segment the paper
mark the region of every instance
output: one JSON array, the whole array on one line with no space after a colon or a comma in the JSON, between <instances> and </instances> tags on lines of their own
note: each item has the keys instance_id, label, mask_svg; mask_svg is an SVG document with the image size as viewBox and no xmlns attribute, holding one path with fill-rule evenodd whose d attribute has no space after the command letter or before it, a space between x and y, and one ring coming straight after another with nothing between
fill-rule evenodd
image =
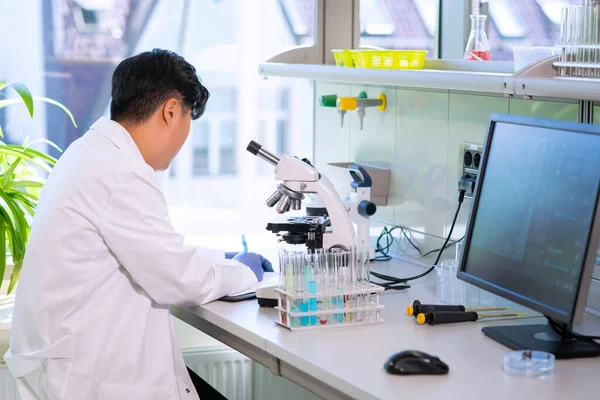
<instances>
[{"instance_id":1,"label":"paper","mask_svg":"<svg viewBox=\"0 0 600 400\"><path fill-rule=\"evenodd\" d=\"M264 275L263 280L255 285L245 290L229 295L228 297L233 297L242 295L255 292L257 289L265 287L277 286L279 283L279 272L265 272Z\"/></svg>"}]
</instances>

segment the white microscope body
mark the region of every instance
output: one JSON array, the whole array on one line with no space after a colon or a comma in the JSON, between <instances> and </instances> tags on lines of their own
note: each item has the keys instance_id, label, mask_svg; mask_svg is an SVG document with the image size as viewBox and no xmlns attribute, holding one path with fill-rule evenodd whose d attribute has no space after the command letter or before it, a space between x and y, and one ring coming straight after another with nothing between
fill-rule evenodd
<instances>
[{"instance_id":1,"label":"white microscope body","mask_svg":"<svg viewBox=\"0 0 600 400\"><path fill-rule=\"evenodd\" d=\"M355 166L350 172L354 179L352 196L343 203L330 180L323 176L307 161L285 155L280 158L267 151L259 144L253 141L248 146L247 150L253 154L275 166L275 179L282 182L278 190L266 201L269 207L277 206L277 211L282 214L292 209L299 211L304 194L317 194L326 209L332 227L323 234L323 249L328 250L336 248L348 250L352 247L365 248L370 247L369 232L369 216L375 212L376 207L370 200L370 188L371 180L363 169ZM357 225L358 239L353 224L353 219ZM371 248L372 259L375 251Z\"/></svg>"}]
</instances>

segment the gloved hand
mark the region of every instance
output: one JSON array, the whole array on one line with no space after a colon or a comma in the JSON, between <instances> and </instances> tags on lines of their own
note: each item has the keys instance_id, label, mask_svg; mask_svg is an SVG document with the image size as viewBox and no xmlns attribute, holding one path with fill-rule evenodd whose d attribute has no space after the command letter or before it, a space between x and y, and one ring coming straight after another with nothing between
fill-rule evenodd
<instances>
[{"instance_id":1,"label":"gloved hand","mask_svg":"<svg viewBox=\"0 0 600 400\"><path fill-rule=\"evenodd\" d=\"M241 252L236 255L233 259L249 267L255 274L259 282L264 278L264 272L273 272L272 264L266 259L261 255L254 253L247 253Z\"/></svg>"},{"instance_id":2,"label":"gloved hand","mask_svg":"<svg viewBox=\"0 0 600 400\"><path fill-rule=\"evenodd\" d=\"M232 252L225 252L225 258L229 260L233 259L239 253L238 251L234 251Z\"/></svg>"}]
</instances>

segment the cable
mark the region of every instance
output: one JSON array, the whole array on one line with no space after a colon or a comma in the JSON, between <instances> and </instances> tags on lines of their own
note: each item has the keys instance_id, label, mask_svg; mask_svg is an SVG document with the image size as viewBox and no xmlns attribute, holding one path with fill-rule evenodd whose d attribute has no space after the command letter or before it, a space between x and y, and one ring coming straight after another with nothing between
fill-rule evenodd
<instances>
[{"instance_id":1,"label":"cable","mask_svg":"<svg viewBox=\"0 0 600 400\"><path fill-rule=\"evenodd\" d=\"M565 339L577 340L592 344L596 346L600 347L600 343L596 342L596 340L600 340L600 336L589 336L578 334L574 332L570 331L565 327L561 325L549 317L546 317L551 327L561 338Z\"/></svg>"},{"instance_id":2,"label":"cable","mask_svg":"<svg viewBox=\"0 0 600 400\"><path fill-rule=\"evenodd\" d=\"M379 253L383 255L375 257L375 261L388 261L392 259L389 252L395 240L392 234L393 230L399 229L412 247L417 250L422 258L437 252L444 251L453 246L464 239L464 234L459 240L451 240L446 247L431 250L425 253L423 253L419 246L413 242L414 238L411 234L409 237L406 232L408 229L399 226L395 226L390 229L388 227L384 227L377 240L376 245L376 253ZM385 246L382 246L381 242L384 237L386 240Z\"/></svg>"},{"instance_id":3,"label":"cable","mask_svg":"<svg viewBox=\"0 0 600 400\"><path fill-rule=\"evenodd\" d=\"M423 273L407 278L399 278L385 275L381 274L371 271L371 274L377 278L389 281L393 283L406 283L413 280L419 279L431 273L436 268L435 266L439 263L443 250L439 251L439 252L435 262L428 270ZM445 249L447 246L454 229L461 207L463 200L464 200L465 190L460 190L457 209L449 232L441 249Z\"/></svg>"}]
</instances>

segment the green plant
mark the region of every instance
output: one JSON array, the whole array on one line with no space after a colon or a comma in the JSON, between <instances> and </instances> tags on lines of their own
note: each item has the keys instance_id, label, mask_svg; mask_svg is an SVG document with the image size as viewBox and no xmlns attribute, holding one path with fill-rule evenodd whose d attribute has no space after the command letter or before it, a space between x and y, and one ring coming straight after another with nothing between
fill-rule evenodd
<instances>
[{"instance_id":1,"label":"green plant","mask_svg":"<svg viewBox=\"0 0 600 400\"><path fill-rule=\"evenodd\" d=\"M41 190L46 180L39 173L40 169L49 173L56 162L55 158L31 148L33 144L41 141L61 151L56 145L49 141L41 139L29 143L27 138L22 145L5 144L2 130L0 126L0 243L4 241L5 245L4 251L0 250L0 286L1 286L7 264L8 255L6 250L10 251L14 265L7 292L11 293L19 278L23 262L30 229L30 221L34 214ZM0 91L12 87L20 96L15 98L0 100L0 109L15 104L24 103L31 117L34 117L34 102L41 101L58 106L66 112L75 127L76 124L72 114L65 106L51 99L37 96L32 96L30 92L23 84L0 82Z\"/></svg>"}]
</instances>

